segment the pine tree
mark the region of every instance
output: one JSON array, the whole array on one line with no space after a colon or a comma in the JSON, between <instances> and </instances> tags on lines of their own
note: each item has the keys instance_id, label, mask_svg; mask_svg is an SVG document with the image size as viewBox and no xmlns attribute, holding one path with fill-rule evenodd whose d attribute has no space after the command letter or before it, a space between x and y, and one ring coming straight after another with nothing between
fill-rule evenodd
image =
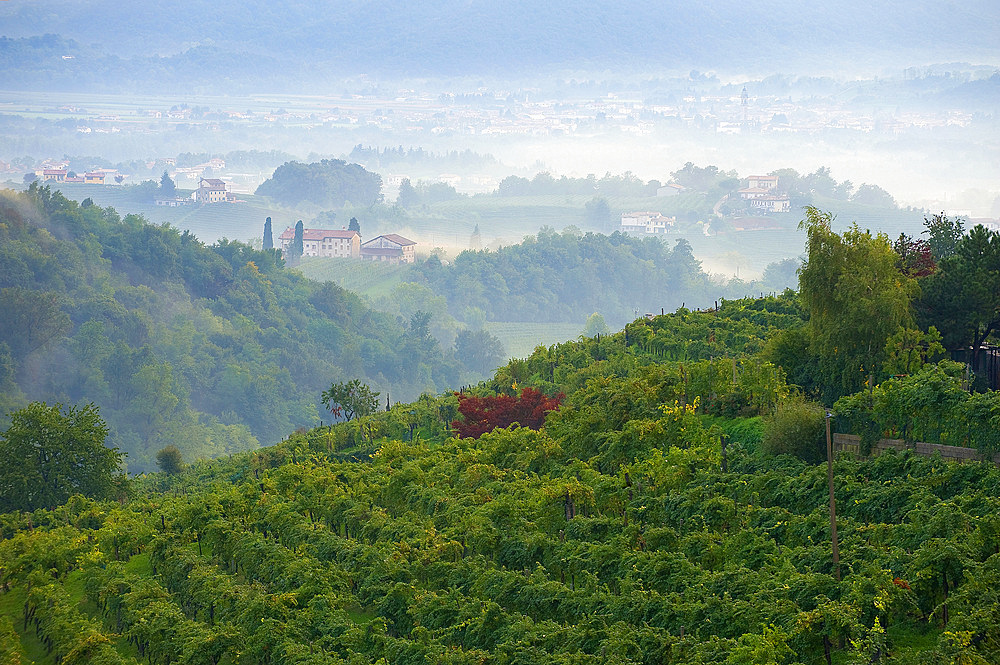
<instances>
[{"instance_id":1,"label":"pine tree","mask_svg":"<svg viewBox=\"0 0 1000 665\"><path fill-rule=\"evenodd\" d=\"M161 177L160 184L160 194L165 198L173 198L176 194L176 187L175 183L171 178L166 170L164 170Z\"/></svg>"}]
</instances>

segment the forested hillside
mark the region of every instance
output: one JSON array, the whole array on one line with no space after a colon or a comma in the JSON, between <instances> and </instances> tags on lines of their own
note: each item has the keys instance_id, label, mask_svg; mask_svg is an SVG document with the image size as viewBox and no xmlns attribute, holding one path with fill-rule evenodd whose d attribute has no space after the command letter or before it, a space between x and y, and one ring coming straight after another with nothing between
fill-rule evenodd
<instances>
[{"instance_id":1,"label":"forested hillside","mask_svg":"<svg viewBox=\"0 0 1000 665\"><path fill-rule=\"evenodd\" d=\"M617 232L609 236L568 230L561 233L543 229L536 237L526 237L522 243L492 251L465 251L446 267L434 255L413 270L413 281L424 283L446 299L453 316L462 317L468 308L479 308L490 321L582 321L597 311L618 328L638 313L670 311L684 304L690 307L706 307L722 297L742 296L757 286L764 290L769 284L752 285L736 280L721 284L712 281L695 258L688 243L681 238L671 247L658 238L635 238Z\"/></svg>"},{"instance_id":2,"label":"forested hillside","mask_svg":"<svg viewBox=\"0 0 1000 665\"><path fill-rule=\"evenodd\" d=\"M294 161L287 162L277 168L271 177L257 187L256 194L267 196L283 204L292 206L304 203L310 203L329 208L339 208L349 201L356 205L371 206L383 200L381 177L356 164L349 164L343 160L323 160L319 162L304 164Z\"/></svg>"},{"instance_id":3,"label":"forested hillside","mask_svg":"<svg viewBox=\"0 0 1000 665\"><path fill-rule=\"evenodd\" d=\"M464 368L436 343L420 318L405 323L370 310L357 297L332 284L315 284L284 268L278 253L224 240L208 247L191 235L166 226L152 226L136 215L121 216L114 210L68 200L34 184L24 195L6 191L0 199L0 403L4 412L31 399L72 403L95 402L111 426L111 442L127 452L130 471L153 469L152 456L165 445L175 443L188 460L246 450L281 439L297 427L316 423L324 416L318 401L320 392L334 381L361 377L395 399L413 398L425 390L435 391L460 384Z\"/></svg>"}]
</instances>

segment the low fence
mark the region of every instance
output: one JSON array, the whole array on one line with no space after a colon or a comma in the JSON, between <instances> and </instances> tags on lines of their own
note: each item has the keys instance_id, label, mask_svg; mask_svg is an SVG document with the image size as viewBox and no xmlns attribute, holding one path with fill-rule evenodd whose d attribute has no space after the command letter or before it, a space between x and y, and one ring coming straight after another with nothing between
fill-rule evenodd
<instances>
[{"instance_id":1,"label":"low fence","mask_svg":"<svg viewBox=\"0 0 1000 665\"><path fill-rule=\"evenodd\" d=\"M898 439L880 439L872 448L872 455L876 456L889 449L900 451L911 450L917 455L931 457L939 454L943 460L962 462L973 461L980 461L985 458L980 452L973 448L918 442L908 442ZM850 452L860 454L860 437L856 435L833 433L832 440L834 453L842 451ZM994 464L1000 465L1000 452L992 457Z\"/></svg>"}]
</instances>

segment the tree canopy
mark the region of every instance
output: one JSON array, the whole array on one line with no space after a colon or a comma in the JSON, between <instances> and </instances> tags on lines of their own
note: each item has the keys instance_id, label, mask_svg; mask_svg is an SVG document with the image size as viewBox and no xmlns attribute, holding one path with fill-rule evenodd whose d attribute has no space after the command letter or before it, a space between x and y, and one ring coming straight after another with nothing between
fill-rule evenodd
<instances>
[{"instance_id":1,"label":"tree canopy","mask_svg":"<svg viewBox=\"0 0 1000 665\"><path fill-rule=\"evenodd\" d=\"M346 382L336 383L322 393L321 401L336 418L342 417L349 421L372 414L378 407L377 399L380 393L372 390L357 379Z\"/></svg>"},{"instance_id":2,"label":"tree canopy","mask_svg":"<svg viewBox=\"0 0 1000 665\"><path fill-rule=\"evenodd\" d=\"M60 404L49 406L43 402L34 402L9 414L10 425L0 436L0 512L15 511L30 511L40 508L53 508L63 503L74 493L100 499L114 497L123 488L122 464L124 456L117 449L104 446L108 430L95 405L64 407Z\"/></svg>"},{"instance_id":3,"label":"tree canopy","mask_svg":"<svg viewBox=\"0 0 1000 665\"><path fill-rule=\"evenodd\" d=\"M969 347L976 353L981 345L1000 327L1000 234L977 224L966 234L961 234L961 225L949 225L946 218L928 221L928 228L932 233L932 246L941 258L936 271L922 280L922 293L919 302L923 323L937 325L948 348Z\"/></svg>"},{"instance_id":4,"label":"tree canopy","mask_svg":"<svg viewBox=\"0 0 1000 665\"><path fill-rule=\"evenodd\" d=\"M109 428L109 442L127 453L131 471L155 471L155 453L168 445L176 445L187 461L252 449L323 417L319 396L332 379L358 378L401 399L461 384L464 368L451 351L422 337L417 345L412 332L395 317L372 310L357 297L334 284L313 282L286 268L276 249L258 250L239 242L222 241L208 246L189 233L94 205L81 206L37 183L24 193L0 193L0 416L33 400L97 404Z\"/></svg>"},{"instance_id":5,"label":"tree canopy","mask_svg":"<svg viewBox=\"0 0 1000 665\"><path fill-rule=\"evenodd\" d=\"M863 231L855 225L840 235L831 230L832 215L810 207L802 225L807 233L807 259L800 271L800 297L809 317L809 332L812 347L820 359L825 373L833 379L827 389L840 391L833 397L856 391L872 376L880 374L887 340L901 328L912 325L911 303L918 291L916 282L897 269L898 256L887 236Z\"/></svg>"},{"instance_id":6,"label":"tree canopy","mask_svg":"<svg viewBox=\"0 0 1000 665\"><path fill-rule=\"evenodd\" d=\"M289 205L309 203L325 207L340 207L348 201L355 205L368 206L381 202L383 197L381 176L371 172L358 165L335 159L325 159L318 162L304 164L294 161L287 162L275 170L271 177L257 188L256 194L269 197L279 202Z\"/></svg>"}]
</instances>

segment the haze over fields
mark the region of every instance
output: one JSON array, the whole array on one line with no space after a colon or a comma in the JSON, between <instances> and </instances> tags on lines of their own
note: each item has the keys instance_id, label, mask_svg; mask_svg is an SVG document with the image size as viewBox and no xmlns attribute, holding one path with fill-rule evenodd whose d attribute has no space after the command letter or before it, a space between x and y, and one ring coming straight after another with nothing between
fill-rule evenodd
<instances>
[{"instance_id":1,"label":"haze over fields","mask_svg":"<svg viewBox=\"0 0 1000 665\"><path fill-rule=\"evenodd\" d=\"M226 2L171 4L8 0L0 4L2 83L0 160L92 155L112 162L241 149L280 150L300 158L344 155L355 145L417 146L439 151L470 150L495 156L508 169L577 175L630 172L661 181L686 162L737 170L742 176L791 166L803 173L828 165L836 178L878 184L906 205L950 208L992 217L1000 176L997 121L1000 12L994 2L826 3L712 1L699 3L447 2L433 4L395 2L307 3ZM489 173L444 171L464 178L459 191L489 191L504 168Z\"/></svg>"},{"instance_id":2,"label":"haze over fields","mask_svg":"<svg viewBox=\"0 0 1000 665\"><path fill-rule=\"evenodd\" d=\"M418 241L420 251L468 249L474 233L485 248L514 243L546 226L610 233L621 213L651 209L678 217L670 237L685 237L710 272L731 276L759 276L770 262L801 255L803 235L794 229L807 203L830 208L844 226L853 221L891 233L919 234L924 214L941 211L987 221L1000 218L1000 45L1000 11L993 2L825 3L711 1L698 3L446 2L429 5L399 2L229 2L170 4L8 0L0 4L0 179L20 187L26 174L52 166L78 171L103 168L123 176L124 189L64 185L67 195L133 211L192 232L209 243L220 238L259 239L262 218L272 216L279 231L297 221L361 219L367 232L399 231ZM748 224L731 222L741 213L719 209L722 194L705 190L698 201L609 194L595 189L592 197L545 190L544 196L491 198L507 176L622 176L664 185L688 162L739 178L768 173L818 174L843 186L843 197L813 189L793 201L790 211ZM312 163L326 157L355 161L382 176L385 207L285 205L253 194L278 166L290 160ZM203 177L222 177L242 202L234 206L176 210L155 206L151 194L127 186L158 179L166 170L186 196ZM452 187L457 197L427 197L408 207L394 206L404 177L416 185ZM610 218L598 222L584 207L597 197L607 202ZM864 186L886 195L874 203L857 196Z\"/></svg>"}]
</instances>

